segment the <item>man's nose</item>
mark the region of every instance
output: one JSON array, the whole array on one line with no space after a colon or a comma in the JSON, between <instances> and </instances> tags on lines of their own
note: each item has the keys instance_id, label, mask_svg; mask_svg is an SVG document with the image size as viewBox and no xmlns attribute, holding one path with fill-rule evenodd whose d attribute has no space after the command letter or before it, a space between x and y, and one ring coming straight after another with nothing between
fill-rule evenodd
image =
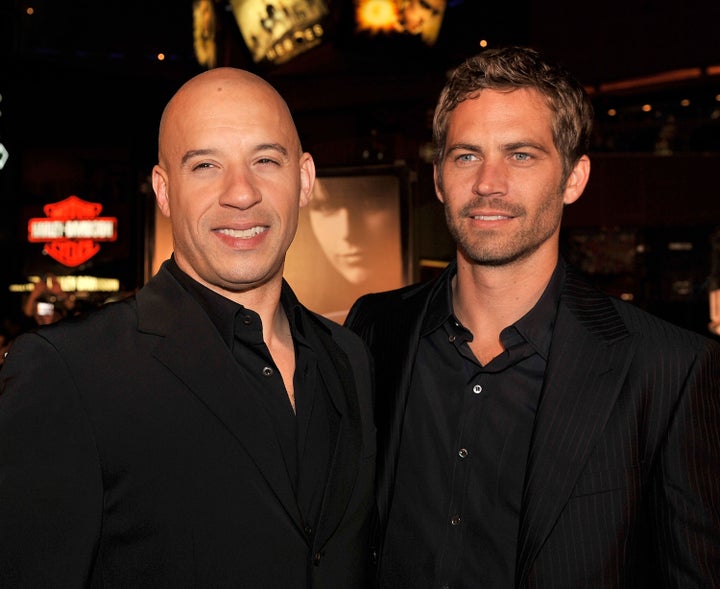
<instances>
[{"instance_id":1,"label":"man's nose","mask_svg":"<svg viewBox=\"0 0 720 589\"><path fill-rule=\"evenodd\" d=\"M501 194L506 192L506 178L505 169L501 162L486 158L478 168L473 186L473 189L476 194L483 195Z\"/></svg>"},{"instance_id":2,"label":"man's nose","mask_svg":"<svg viewBox=\"0 0 720 589\"><path fill-rule=\"evenodd\" d=\"M245 169L241 169L227 175L220 198L220 204L243 209L249 208L262 200L262 194L253 178L251 173Z\"/></svg>"}]
</instances>

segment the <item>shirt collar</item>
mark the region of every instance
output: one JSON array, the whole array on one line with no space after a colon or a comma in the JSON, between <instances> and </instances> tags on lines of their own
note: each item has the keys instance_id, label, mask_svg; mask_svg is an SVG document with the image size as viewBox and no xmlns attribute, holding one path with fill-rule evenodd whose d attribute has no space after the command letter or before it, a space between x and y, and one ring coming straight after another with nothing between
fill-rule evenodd
<instances>
[{"instance_id":1,"label":"shirt collar","mask_svg":"<svg viewBox=\"0 0 720 589\"><path fill-rule=\"evenodd\" d=\"M562 287L565 276L565 262L560 258L541 297L531 310L512 325L533 347L544 359L548 358Z\"/></svg>"},{"instance_id":2,"label":"shirt collar","mask_svg":"<svg viewBox=\"0 0 720 589\"><path fill-rule=\"evenodd\" d=\"M506 339L508 330L516 330L543 358L547 359L549 351L561 291L565 275L565 261L560 258L545 290L538 301L531 310L513 324L505 328L501 334L501 339ZM452 261L448 272L444 273L443 278L444 284L437 288L429 302L428 309L421 331L423 337L448 322L456 322L452 308L452 280L457 271L456 262Z\"/></svg>"},{"instance_id":3,"label":"shirt collar","mask_svg":"<svg viewBox=\"0 0 720 589\"><path fill-rule=\"evenodd\" d=\"M304 308L300 303L290 285L283 279L280 302L288 318L293 339L300 343L306 344L305 335L309 319Z\"/></svg>"},{"instance_id":4,"label":"shirt collar","mask_svg":"<svg viewBox=\"0 0 720 589\"><path fill-rule=\"evenodd\" d=\"M170 272L181 285L200 305L207 313L228 347L232 348L235 336L235 322L239 314L257 316L257 325L260 326L260 320L255 312L213 291L195 280L178 267L173 255L166 266ZM307 319L303 313L303 309L290 286L283 280L280 303L288 318L292 335L294 340L304 343L305 323Z\"/></svg>"}]
</instances>

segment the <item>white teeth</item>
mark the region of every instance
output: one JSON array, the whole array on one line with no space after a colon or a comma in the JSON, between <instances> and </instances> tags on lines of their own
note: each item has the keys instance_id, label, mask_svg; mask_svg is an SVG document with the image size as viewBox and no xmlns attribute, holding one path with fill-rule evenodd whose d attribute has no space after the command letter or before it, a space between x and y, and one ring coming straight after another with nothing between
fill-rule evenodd
<instances>
[{"instance_id":1,"label":"white teeth","mask_svg":"<svg viewBox=\"0 0 720 589\"><path fill-rule=\"evenodd\" d=\"M487 216L482 215L478 216L474 216L473 219L492 221L504 219L507 219L508 217L501 215L493 215Z\"/></svg>"},{"instance_id":2,"label":"white teeth","mask_svg":"<svg viewBox=\"0 0 720 589\"><path fill-rule=\"evenodd\" d=\"M244 230L222 229L219 232L235 238L246 239L251 238L267 230L267 228L262 226L256 226L249 229Z\"/></svg>"}]
</instances>

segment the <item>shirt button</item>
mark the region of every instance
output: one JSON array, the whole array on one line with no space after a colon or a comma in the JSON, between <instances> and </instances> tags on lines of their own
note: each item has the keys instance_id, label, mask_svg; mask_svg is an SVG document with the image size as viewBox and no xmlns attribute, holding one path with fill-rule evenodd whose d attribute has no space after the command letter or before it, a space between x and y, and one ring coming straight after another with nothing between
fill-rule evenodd
<instances>
[{"instance_id":1,"label":"shirt button","mask_svg":"<svg viewBox=\"0 0 720 589\"><path fill-rule=\"evenodd\" d=\"M456 340L456 336L454 335L450 335L448 339L450 343L452 343Z\"/></svg>"},{"instance_id":2,"label":"shirt button","mask_svg":"<svg viewBox=\"0 0 720 589\"><path fill-rule=\"evenodd\" d=\"M322 558L322 553L320 552L316 552L313 556L313 563L315 566L319 566L321 558Z\"/></svg>"},{"instance_id":3,"label":"shirt button","mask_svg":"<svg viewBox=\"0 0 720 589\"><path fill-rule=\"evenodd\" d=\"M482 386L478 384L479 385L475 385L472 390L474 394L480 394L482 391Z\"/></svg>"},{"instance_id":4,"label":"shirt button","mask_svg":"<svg viewBox=\"0 0 720 589\"><path fill-rule=\"evenodd\" d=\"M460 524L461 523L461 519L460 515L456 514L457 515L452 516L451 520L451 524L454 526L456 526Z\"/></svg>"},{"instance_id":5,"label":"shirt button","mask_svg":"<svg viewBox=\"0 0 720 589\"><path fill-rule=\"evenodd\" d=\"M305 526L304 531L304 532L307 536L311 536L312 532L312 528L309 526Z\"/></svg>"},{"instance_id":6,"label":"shirt button","mask_svg":"<svg viewBox=\"0 0 720 589\"><path fill-rule=\"evenodd\" d=\"M244 325L250 325L252 322L252 317L248 315L244 315L246 316L243 316L242 321Z\"/></svg>"},{"instance_id":7,"label":"shirt button","mask_svg":"<svg viewBox=\"0 0 720 589\"><path fill-rule=\"evenodd\" d=\"M467 449L463 448L459 450L458 454L461 459L463 459L467 457L469 453Z\"/></svg>"},{"instance_id":8,"label":"shirt button","mask_svg":"<svg viewBox=\"0 0 720 589\"><path fill-rule=\"evenodd\" d=\"M272 367L268 366L265 366L262 371L264 376L270 376L272 375L274 371L273 371Z\"/></svg>"}]
</instances>

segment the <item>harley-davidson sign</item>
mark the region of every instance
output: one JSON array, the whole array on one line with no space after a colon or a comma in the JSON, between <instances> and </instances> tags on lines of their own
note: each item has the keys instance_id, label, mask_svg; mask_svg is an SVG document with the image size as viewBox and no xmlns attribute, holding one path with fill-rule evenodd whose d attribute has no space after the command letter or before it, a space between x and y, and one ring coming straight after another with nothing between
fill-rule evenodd
<instances>
[{"instance_id":1,"label":"harley-davidson sign","mask_svg":"<svg viewBox=\"0 0 720 589\"><path fill-rule=\"evenodd\" d=\"M61 201L45 205L43 209L47 218L31 218L28 223L28 242L45 242L44 251L63 265L74 267L84 263L99 252L100 246L98 242L113 241L117 240L117 217L98 217L102 209L102 204L85 201L73 195Z\"/></svg>"}]
</instances>

